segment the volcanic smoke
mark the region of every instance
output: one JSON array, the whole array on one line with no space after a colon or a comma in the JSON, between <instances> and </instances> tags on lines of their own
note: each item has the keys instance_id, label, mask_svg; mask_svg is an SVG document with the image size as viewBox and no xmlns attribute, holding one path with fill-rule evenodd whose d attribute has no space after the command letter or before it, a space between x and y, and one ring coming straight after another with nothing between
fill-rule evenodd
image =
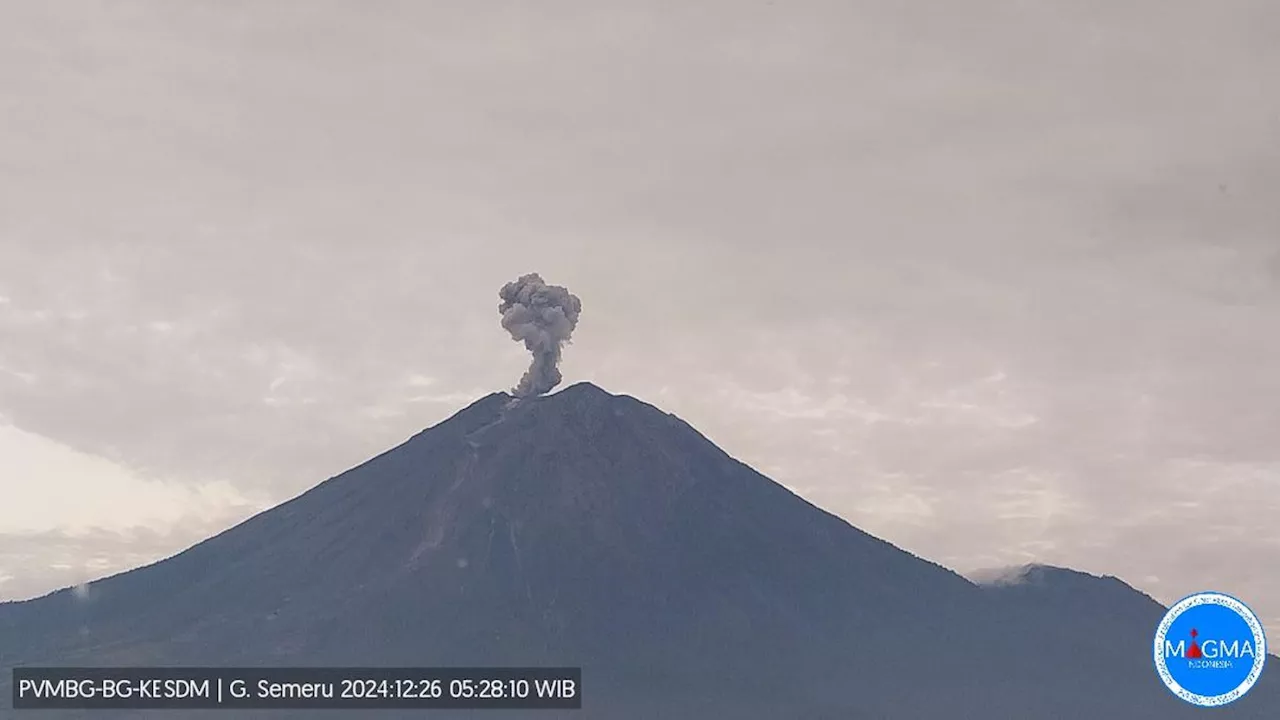
<instances>
[{"instance_id":1,"label":"volcanic smoke","mask_svg":"<svg viewBox=\"0 0 1280 720\"><path fill-rule=\"evenodd\" d=\"M581 301L564 287L547 285L538 273L529 273L504 286L498 294L502 301L499 306L502 326L509 332L514 340L522 341L533 356L531 364L512 394L518 398L545 394L561 382L562 376L558 368L563 346L569 342L581 311Z\"/></svg>"}]
</instances>

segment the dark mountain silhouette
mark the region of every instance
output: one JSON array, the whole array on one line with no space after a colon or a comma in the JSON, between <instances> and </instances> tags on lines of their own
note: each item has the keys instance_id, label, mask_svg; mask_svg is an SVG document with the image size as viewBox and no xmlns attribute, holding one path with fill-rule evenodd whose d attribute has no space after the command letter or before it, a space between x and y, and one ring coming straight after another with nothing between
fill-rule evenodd
<instances>
[{"instance_id":1,"label":"dark mountain silhouette","mask_svg":"<svg viewBox=\"0 0 1280 720\"><path fill-rule=\"evenodd\" d=\"M0 605L0 685L14 665L329 665L353 666L582 665L585 708L563 716L582 718L1202 718L1163 688L1150 665L1150 641L1164 608L1121 582L1053 568L1031 568L1017 582L982 586L851 527L733 459L681 420L642 402L583 383L554 395L513 402L505 393L488 396L407 442L168 560L93 583L85 597L66 590L32 601ZM1280 693L1270 671L1253 693L1215 715L1224 718L1280 718ZM554 713L505 711L503 717L558 717ZM279 712L237 717L306 717ZM423 717L383 711L369 717Z\"/></svg>"}]
</instances>

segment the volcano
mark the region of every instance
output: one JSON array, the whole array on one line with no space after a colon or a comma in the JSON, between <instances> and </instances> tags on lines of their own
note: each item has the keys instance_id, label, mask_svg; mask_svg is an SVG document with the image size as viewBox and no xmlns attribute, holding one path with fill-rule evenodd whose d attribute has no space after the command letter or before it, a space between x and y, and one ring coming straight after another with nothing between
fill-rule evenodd
<instances>
[{"instance_id":1,"label":"volcano","mask_svg":"<svg viewBox=\"0 0 1280 720\"><path fill-rule=\"evenodd\" d=\"M167 560L92 583L85 594L64 590L35 600L0 605L0 668L28 665L423 666L582 666L584 708L563 715L578 718L1191 718L1203 713L1168 694L1151 667L1151 639L1164 607L1118 580L1053 568L1030 568L1015 582L982 586L852 527L732 458L686 423L644 402L582 382L551 396L520 399L492 393L409 441ZM1216 714L1228 718L1280 718L1280 693L1271 671L1247 696ZM423 717L387 711L369 717ZM278 711L261 717L304 717Z\"/></svg>"}]
</instances>

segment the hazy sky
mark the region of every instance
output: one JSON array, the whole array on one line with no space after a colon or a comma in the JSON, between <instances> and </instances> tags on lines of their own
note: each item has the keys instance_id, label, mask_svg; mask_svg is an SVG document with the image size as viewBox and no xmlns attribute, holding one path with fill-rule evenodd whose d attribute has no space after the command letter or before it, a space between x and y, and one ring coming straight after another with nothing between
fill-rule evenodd
<instances>
[{"instance_id":1,"label":"hazy sky","mask_svg":"<svg viewBox=\"0 0 1280 720\"><path fill-rule=\"evenodd\" d=\"M0 3L0 598L28 596L168 555L398 443L485 393L516 383L528 357L497 323L498 287L531 270L581 296L585 310L563 366L567 383L586 379L676 412L736 456L862 528L961 571L1039 560L1119 576L1166 602L1203 588L1229 592L1252 604L1280 637L1280 38L1280 3L1215 0L560 3L68 0Z\"/></svg>"}]
</instances>

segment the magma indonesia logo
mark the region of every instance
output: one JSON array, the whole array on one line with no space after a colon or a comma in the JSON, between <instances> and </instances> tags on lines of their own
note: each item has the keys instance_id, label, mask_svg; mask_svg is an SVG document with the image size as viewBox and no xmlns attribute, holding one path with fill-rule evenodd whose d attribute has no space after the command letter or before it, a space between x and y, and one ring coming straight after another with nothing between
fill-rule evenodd
<instances>
[{"instance_id":1,"label":"magma indonesia logo","mask_svg":"<svg viewBox=\"0 0 1280 720\"><path fill-rule=\"evenodd\" d=\"M1256 683L1262 672L1266 657L1266 641L1262 625L1252 611L1239 600L1220 593L1204 592L1184 598L1170 608L1157 628L1154 644L1154 659L1158 674L1170 691L1188 703L1204 707L1222 706L1239 699Z\"/></svg>"}]
</instances>

